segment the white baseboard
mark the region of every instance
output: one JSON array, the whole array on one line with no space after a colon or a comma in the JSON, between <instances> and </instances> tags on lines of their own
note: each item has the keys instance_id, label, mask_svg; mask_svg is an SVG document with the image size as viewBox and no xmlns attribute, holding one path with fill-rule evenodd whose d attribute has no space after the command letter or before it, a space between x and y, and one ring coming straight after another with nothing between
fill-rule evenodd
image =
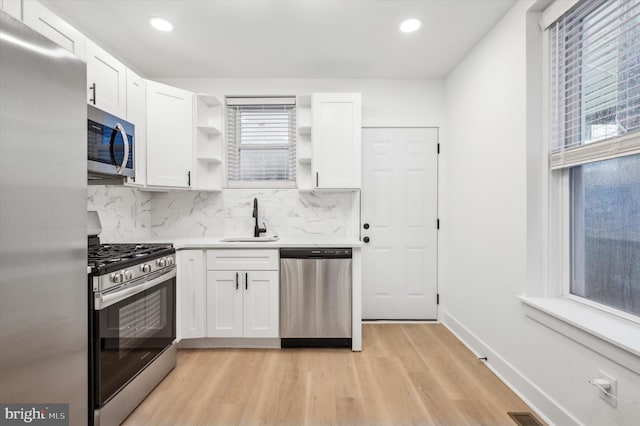
<instances>
[{"instance_id":1,"label":"white baseboard","mask_svg":"<svg viewBox=\"0 0 640 426\"><path fill-rule=\"evenodd\" d=\"M515 393L543 420L550 425L578 425L582 424L542 390L524 376L507 361L495 352L480 339L447 312L443 310L441 314L441 322L466 346L476 355L480 354L487 357L486 366Z\"/></svg>"},{"instance_id":2,"label":"white baseboard","mask_svg":"<svg viewBox=\"0 0 640 426\"><path fill-rule=\"evenodd\" d=\"M269 349L280 349L280 338L194 338L192 339L182 339L179 343L179 349L195 349L218 348L226 348Z\"/></svg>"}]
</instances>

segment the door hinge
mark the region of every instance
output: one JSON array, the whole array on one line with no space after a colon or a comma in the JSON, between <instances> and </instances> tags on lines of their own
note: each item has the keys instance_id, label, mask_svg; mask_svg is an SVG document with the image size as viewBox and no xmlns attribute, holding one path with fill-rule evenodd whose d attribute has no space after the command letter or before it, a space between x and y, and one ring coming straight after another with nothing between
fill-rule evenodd
<instances>
[{"instance_id":1,"label":"door hinge","mask_svg":"<svg viewBox=\"0 0 640 426\"><path fill-rule=\"evenodd\" d=\"M440 143L437 143L437 154L440 154Z\"/></svg>"},{"instance_id":2,"label":"door hinge","mask_svg":"<svg viewBox=\"0 0 640 426\"><path fill-rule=\"evenodd\" d=\"M438 293L436 296L436 304L439 305L440 299L440 297Z\"/></svg>"},{"instance_id":3,"label":"door hinge","mask_svg":"<svg viewBox=\"0 0 640 426\"><path fill-rule=\"evenodd\" d=\"M440 221L438 217L437 222L436 226L437 224L437 228L439 231L440 227Z\"/></svg>"}]
</instances>

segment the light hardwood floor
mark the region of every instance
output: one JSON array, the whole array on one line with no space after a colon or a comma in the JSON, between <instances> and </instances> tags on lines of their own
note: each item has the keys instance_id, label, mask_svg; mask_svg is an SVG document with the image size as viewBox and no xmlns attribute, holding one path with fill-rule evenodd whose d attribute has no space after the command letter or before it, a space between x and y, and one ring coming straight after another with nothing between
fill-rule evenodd
<instances>
[{"instance_id":1,"label":"light hardwood floor","mask_svg":"<svg viewBox=\"0 0 640 426\"><path fill-rule=\"evenodd\" d=\"M494 375L443 326L438 324L364 324L363 329L363 352L333 349L290 349L284 350L206 349L179 350L178 365L129 417L124 425L329 425L333 424L382 425L432 424L437 425L515 425L506 412L531 410Z\"/></svg>"}]
</instances>

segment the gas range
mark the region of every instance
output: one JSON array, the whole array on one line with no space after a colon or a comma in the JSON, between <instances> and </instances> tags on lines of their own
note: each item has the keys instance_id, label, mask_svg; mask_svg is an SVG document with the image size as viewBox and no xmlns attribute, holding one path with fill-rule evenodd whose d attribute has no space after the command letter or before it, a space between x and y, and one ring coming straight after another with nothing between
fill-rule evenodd
<instances>
[{"instance_id":1,"label":"gas range","mask_svg":"<svg viewBox=\"0 0 640 426\"><path fill-rule=\"evenodd\" d=\"M175 268L175 250L170 243L144 244L100 244L98 240L90 243L88 253L88 265L91 270L89 275L93 277L93 291L103 291L113 287L133 284L141 278L154 275L159 271L169 268Z\"/></svg>"},{"instance_id":2,"label":"gas range","mask_svg":"<svg viewBox=\"0 0 640 426\"><path fill-rule=\"evenodd\" d=\"M177 277L176 254L172 244L101 244L99 236L102 230L97 212L88 212L88 261L89 269L88 284L91 289L89 307L89 366L90 370L89 397L93 415L90 422L93 426L121 424L130 413L176 364L176 289Z\"/></svg>"}]
</instances>

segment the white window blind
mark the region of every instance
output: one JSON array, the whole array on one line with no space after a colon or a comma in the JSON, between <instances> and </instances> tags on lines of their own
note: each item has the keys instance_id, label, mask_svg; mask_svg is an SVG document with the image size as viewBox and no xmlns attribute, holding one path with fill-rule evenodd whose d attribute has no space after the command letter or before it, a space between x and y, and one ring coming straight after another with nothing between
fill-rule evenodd
<instances>
[{"instance_id":1,"label":"white window blind","mask_svg":"<svg viewBox=\"0 0 640 426\"><path fill-rule=\"evenodd\" d=\"M244 187L248 186L267 187L272 186L277 187L284 186L295 187L296 171L296 117L295 98L227 98L227 167L229 187Z\"/></svg>"},{"instance_id":2,"label":"white window blind","mask_svg":"<svg viewBox=\"0 0 640 426\"><path fill-rule=\"evenodd\" d=\"M552 169L559 169L640 152L640 0L598 0L580 2L550 27L550 46L551 58L550 82L551 94L550 125L552 148L550 163Z\"/></svg>"}]
</instances>

